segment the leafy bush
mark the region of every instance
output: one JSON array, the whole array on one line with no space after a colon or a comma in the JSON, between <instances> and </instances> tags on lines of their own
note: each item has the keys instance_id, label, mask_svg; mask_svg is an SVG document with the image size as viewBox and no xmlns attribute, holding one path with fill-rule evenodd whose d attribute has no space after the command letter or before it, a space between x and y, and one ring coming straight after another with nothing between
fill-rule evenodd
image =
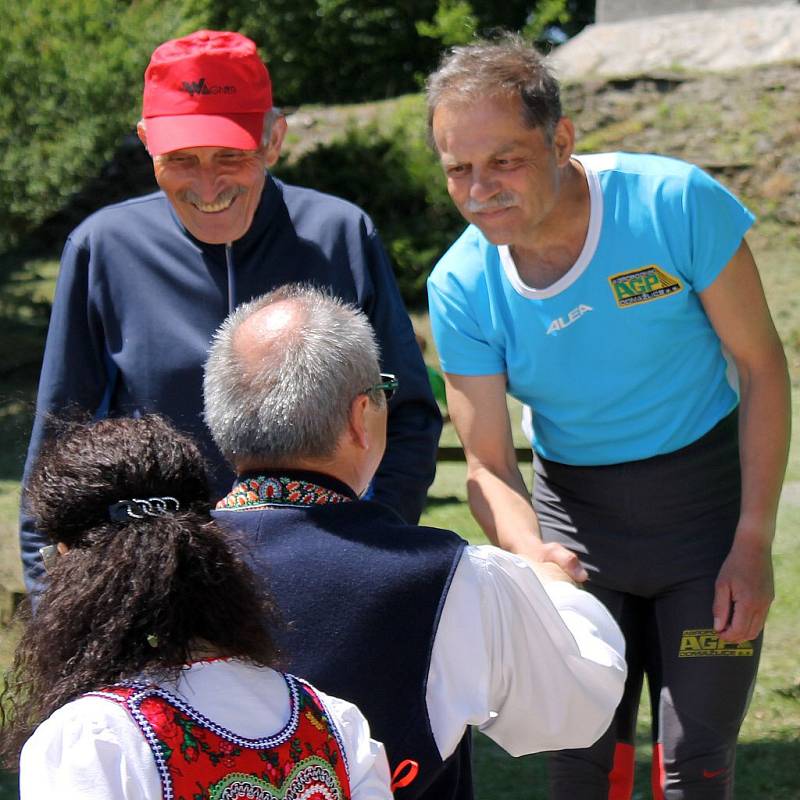
<instances>
[{"instance_id":1,"label":"leafy bush","mask_svg":"<svg viewBox=\"0 0 800 800\"><path fill-rule=\"evenodd\" d=\"M538 0L529 14L529 0L403 0L385 4L367 0L271 0L268 4L242 0L29 0L6 4L0 34L0 252L7 251L46 221L51 237L37 237L39 249L77 215L124 196L128 189L118 172L105 176L115 183L113 196L93 182L133 129L139 115L143 73L152 50L161 42L202 27L236 29L251 36L260 46L273 74L277 104L356 101L393 96L418 89L420 78L436 65L442 46L468 40L474 30L484 34L493 27L519 28L534 19L565 20L564 9L585 5L574 0ZM366 207L378 222L398 268L401 286L408 301L418 302L428 268L462 224L446 196L439 169L424 143L422 108L416 107L391 130L349 131L345 139L283 169L290 180L339 193Z\"/></svg>"},{"instance_id":2,"label":"leafy bush","mask_svg":"<svg viewBox=\"0 0 800 800\"><path fill-rule=\"evenodd\" d=\"M272 0L268 3L255 3L249 0L204 0L212 27L240 30L257 42L274 78L276 102L289 106L305 103L342 103L387 98L418 90L421 78L436 66L442 47L468 42L476 32L484 35L498 28L518 30L528 25L533 37L538 36L546 25L556 22L563 24L574 17L578 7L594 7L590 0L506 0L502 4L492 0L395 0L391 3L372 0Z\"/></svg>"},{"instance_id":3,"label":"leafy bush","mask_svg":"<svg viewBox=\"0 0 800 800\"><path fill-rule=\"evenodd\" d=\"M117 144L135 126L140 108L143 72L154 46L181 30L190 30L195 21L179 0L140 0L131 3L124 0L30 0L5 4L0 35L0 193L0 248L8 247L58 209L108 160Z\"/></svg>"},{"instance_id":4,"label":"leafy bush","mask_svg":"<svg viewBox=\"0 0 800 800\"><path fill-rule=\"evenodd\" d=\"M273 76L276 103L290 105L313 102L338 103L396 96L417 89L416 74L435 63L439 47L437 41L417 35L415 20L432 18L436 8L436 0L403 0L391 3L377 3L372 0L272 0L268 3L254 3L250 0L229 0L214 4L217 10L210 20L215 27L239 30L256 40Z\"/></svg>"},{"instance_id":5,"label":"leafy bush","mask_svg":"<svg viewBox=\"0 0 800 800\"><path fill-rule=\"evenodd\" d=\"M359 128L351 126L340 140L318 147L293 164L279 164L275 174L288 182L308 186L346 198L364 208L375 221L392 260L400 289L406 303L413 308L425 303L425 282L432 266L465 225L447 194L442 170L425 139L425 116L422 96L405 97L391 121Z\"/></svg>"}]
</instances>

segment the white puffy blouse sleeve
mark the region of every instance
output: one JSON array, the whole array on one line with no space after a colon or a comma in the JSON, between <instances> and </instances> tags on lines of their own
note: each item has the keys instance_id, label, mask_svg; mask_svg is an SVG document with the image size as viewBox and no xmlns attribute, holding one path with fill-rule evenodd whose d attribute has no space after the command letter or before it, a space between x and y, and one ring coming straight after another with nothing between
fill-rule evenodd
<instances>
[{"instance_id":1,"label":"white puffy blouse sleeve","mask_svg":"<svg viewBox=\"0 0 800 800\"><path fill-rule=\"evenodd\" d=\"M589 593L565 582L541 582L526 560L491 546L467 547L455 573L443 609L433 648L426 698L434 736L443 758L453 752L467 724L475 725L513 756L555 749L587 747L596 741L609 725L622 694L626 673L623 634L605 607Z\"/></svg>"},{"instance_id":2,"label":"white puffy blouse sleeve","mask_svg":"<svg viewBox=\"0 0 800 800\"><path fill-rule=\"evenodd\" d=\"M161 797L160 783L152 754L145 739L125 709L113 702L95 697L83 697L67 704L55 712L37 728L22 750L20 761L20 800L110 800L153 800Z\"/></svg>"},{"instance_id":3,"label":"white puffy blouse sleeve","mask_svg":"<svg viewBox=\"0 0 800 800\"><path fill-rule=\"evenodd\" d=\"M357 707L351 703L316 690L330 717L339 730L348 760L349 774L352 800L392 800L393 795L390 790L390 771L384 747L381 743L371 738L369 726L365 718Z\"/></svg>"}]
</instances>

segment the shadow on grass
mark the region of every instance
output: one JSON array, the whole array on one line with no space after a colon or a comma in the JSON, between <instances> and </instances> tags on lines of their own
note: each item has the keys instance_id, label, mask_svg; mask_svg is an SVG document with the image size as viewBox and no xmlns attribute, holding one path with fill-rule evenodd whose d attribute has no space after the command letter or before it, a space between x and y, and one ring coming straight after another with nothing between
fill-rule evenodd
<instances>
[{"instance_id":1,"label":"shadow on grass","mask_svg":"<svg viewBox=\"0 0 800 800\"><path fill-rule=\"evenodd\" d=\"M772 800L798 800L800 796L800 773L794 766L800 753L800 737L784 740L740 743L737 749L736 785L734 795L737 800L750 800L754 798L768 798ZM547 756L543 754L513 758L485 736L477 734L474 747L476 800L547 800ZM647 800L651 797L649 760L637 757L633 800Z\"/></svg>"},{"instance_id":2,"label":"shadow on grass","mask_svg":"<svg viewBox=\"0 0 800 800\"><path fill-rule=\"evenodd\" d=\"M454 495L437 497L429 495L426 502L426 509L438 508L439 507L460 504L464 502L462 499Z\"/></svg>"},{"instance_id":3,"label":"shadow on grass","mask_svg":"<svg viewBox=\"0 0 800 800\"><path fill-rule=\"evenodd\" d=\"M2 389L0 393L0 480L19 481L22 475L26 450L32 424L35 407L35 391L39 370L39 363L33 363L15 370L10 374L0 374Z\"/></svg>"},{"instance_id":4,"label":"shadow on grass","mask_svg":"<svg viewBox=\"0 0 800 800\"><path fill-rule=\"evenodd\" d=\"M475 737L475 756L476 800L547 800L547 779L546 756L541 754L513 759L486 737L480 734ZM800 751L800 741L769 741L740 744L737 753L737 776L735 797L739 799L762 797L772 800L796 800L800 795L800 774L793 766ZM650 797L649 784L649 763L637 759L635 788L632 800L646 800ZM18 800L17 775L0 771L0 800Z\"/></svg>"},{"instance_id":5,"label":"shadow on grass","mask_svg":"<svg viewBox=\"0 0 800 800\"><path fill-rule=\"evenodd\" d=\"M0 341L2 345L3 358L0 364L0 480L20 480L34 411L35 394L50 311L50 298L55 276L55 263L34 259L26 262L23 253L0 255L0 275L4 276L0 284Z\"/></svg>"},{"instance_id":6,"label":"shadow on grass","mask_svg":"<svg viewBox=\"0 0 800 800\"><path fill-rule=\"evenodd\" d=\"M0 771L0 800L18 800L19 795L18 790L18 779L16 774L11 773L4 771Z\"/></svg>"},{"instance_id":7,"label":"shadow on grass","mask_svg":"<svg viewBox=\"0 0 800 800\"><path fill-rule=\"evenodd\" d=\"M102 206L152 191L156 188L151 159L132 133L120 145L114 157L97 175L87 176L86 184L63 208L26 234L17 246L0 254L0 339L3 355L0 365L0 480L17 480L21 479L34 410L36 389L50 312L57 263L65 240L70 231L87 216Z\"/></svg>"}]
</instances>

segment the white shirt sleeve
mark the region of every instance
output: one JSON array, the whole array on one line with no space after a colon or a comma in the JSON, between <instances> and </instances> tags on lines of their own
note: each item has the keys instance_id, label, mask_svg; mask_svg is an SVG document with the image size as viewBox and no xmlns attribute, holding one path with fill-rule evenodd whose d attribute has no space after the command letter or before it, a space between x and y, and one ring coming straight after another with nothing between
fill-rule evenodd
<instances>
[{"instance_id":1,"label":"white shirt sleeve","mask_svg":"<svg viewBox=\"0 0 800 800\"><path fill-rule=\"evenodd\" d=\"M348 760L349 774L352 800L392 800L393 795L390 790L390 770L383 744L371 738L367 721L356 706L344 700L328 695L316 690L332 720L339 730Z\"/></svg>"},{"instance_id":2,"label":"white shirt sleeve","mask_svg":"<svg viewBox=\"0 0 800 800\"><path fill-rule=\"evenodd\" d=\"M69 703L55 712L37 728L22 750L20 761L20 800L110 800L153 800L161 797L160 781L149 745L125 709L113 702L99 698L85 697Z\"/></svg>"},{"instance_id":3,"label":"white shirt sleeve","mask_svg":"<svg viewBox=\"0 0 800 800\"><path fill-rule=\"evenodd\" d=\"M491 546L467 547L451 582L434 642L426 698L434 737L442 757L452 754L468 724L474 725L514 756L547 750L590 746L607 728L622 694L626 674L623 634L605 607L589 593L563 581L542 584L526 560Z\"/></svg>"}]
</instances>

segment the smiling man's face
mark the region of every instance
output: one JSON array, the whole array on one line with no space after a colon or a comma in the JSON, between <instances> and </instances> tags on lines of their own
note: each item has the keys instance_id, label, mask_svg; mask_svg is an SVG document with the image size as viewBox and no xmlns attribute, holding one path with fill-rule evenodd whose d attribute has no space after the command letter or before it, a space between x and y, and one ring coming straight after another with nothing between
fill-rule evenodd
<instances>
[{"instance_id":1,"label":"smiling man's face","mask_svg":"<svg viewBox=\"0 0 800 800\"><path fill-rule=\"evenodd\" d=\"M167 196L187 230L200 241L212 244L222 244L239 240L251 226L265 184L265 172L268 166L267 148L251 151L212 147L195 147L170 152L153 158L156 181Z\"/></svg>"}]
</instances>

